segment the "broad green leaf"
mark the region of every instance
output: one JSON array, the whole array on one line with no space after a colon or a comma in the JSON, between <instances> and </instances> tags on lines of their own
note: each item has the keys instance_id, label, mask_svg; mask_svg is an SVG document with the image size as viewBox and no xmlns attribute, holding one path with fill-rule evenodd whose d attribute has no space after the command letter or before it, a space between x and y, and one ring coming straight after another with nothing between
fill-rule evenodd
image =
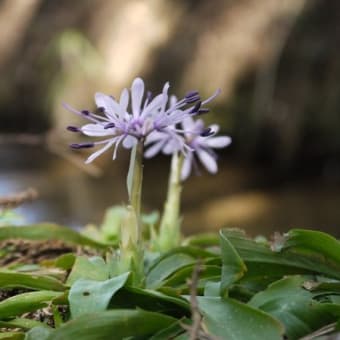
<instances>
[{"instance_id":1,"label":"broad green leaf","mask_svg":"<svg viewBox=\"0 0 340 340\"><path fill-rule=\"evenodd\" d=\"M188 316L190 313L190 307L188 301L183 298L179 296L173 296L159 292L154 290L144 289L133 287L124 287L117 292L113 297L110 304L110 307L115 308L139 308L152 311L166 313L178 317Z\"/></svg>"},{"instance_id":2,"label":"broad green leaf","mask_svg":"<svg viewBox=\"0 0 340 340\"><path fill-rule=\"evenodd\" d=\"M8 332L4 333L0 333L0 340L23 340L25 338L25 334L24 333L16 332Z\"/></svg>"},{"instance_id":3,"label":"broad green leaf","mask_svg":"<svg viewBox=\"0 0 340 340\"><path fill-rule=\"evenodd\" d=\"M185 245L200 247L219 247L220 245L220 239L218 234L216 233L207 233L203 234L199 234L191 236L185 239L183 243Z\"/></svg>"},{"instance_id":4,"label":"broad green leaf","mask_svg":"<svg viewBox=\"0 0 340 340\"><path fill-rule=\"evenodd\" d=\"M305 274L307 269L310 273L322 273L330 277L340 279L340 264L328 258L326 254L320 253L313 248L314 246L307 251L308 244L304 241L303 246L300 250L298 246L300 241L297 237L294 242L294 246L281 246L282 250L280 251L272 251L268 244L258 243L247 237L240 231L224 229L220 232L227 238L237 251L247 266L249 262L262 264L269 263L280 265L284 265L296 268L296 274ZM268 274L275 274L275 270Z\"/></svg>"},{"instance_id":5,"label":"broad green leaf","mask_svg":"<svg viewBox=\"0 0 340 340\"><path fill-rule=\"evenodd\" d=\"M282 340L283 328L281 324L269 315L259 310L237 301L229 298L211 297L202 297L197 297L200 310L203 316L203 320L209 332L220 339L233 340L261 340L265 339L276 340Z\"/></svg>"},{"instance_id":6,"label":"broad green leaf","mask_svg":"<svg viewBox=\"0 0 340 340\"><path fill-rule=\"evenodd\" d=\"M10 271L0 271L0 288L17 287L21 287L36 290L43 290L64 291L66 287L58 280L52 277L31 274L25 273L21 273Z\"/></svg>"},{"instance_id":7,"label":"broad green leaf","mask_svg":"<svg viewBox=\"0 0 340 340\"><path fill-rule=\"evenodd\" d=\"M0 321L0 328L21 328L25 330L27 330L36 327L45 327L50 328L47 324L35 320L23 318L15 318L15 319L3 321Z\"/></svg>"},{"instance_id":8,"label":"broad green leaf","mask_svg":"<svg viewBox=\"0 0 340 340\"><path fill-rule=\"evenodd\" d=\"M40 240L38 241L51 240L58 240L62 241L66 243L70 243L78 245L87 246L100 249L105 249L107 245L100 243L88 238L73 230L69 228L60 226L55 224L47 223L42 224L38 224L25 226L21 227L5 226L0 228L0 240L13 239Z\"/></svg>"},{"instance_id":9,"label":"broad green leaf","mask_svg":"<svg viewBox=\"0 0 340 340\"><path fill-rule=\"evenodd\" d=\"M291 229L285 236L285 240L282 246L282 250L289 250L295 253L314 257L325 263L328 263L337 267L340 268L340 242L336 239L330 235L319 231L311 230L295 229Z\"/></svg>"},{"instance_id":10,"label":"broad green leaf","mask_svg":"<svg viewBox=\"0 0 340 340\"><path fill-rule=\"evenodd\" d=\"M224 295L226 291L230 286L232 284L242 278L247 270L247 268L243 261L236 250L232 244L225 235L221 231L220 236L221 251L222 263L221 286L221 294Z\"/></svg>"},{"instance_id":11,"label":"broad green leaf","mask_svg":"<svg viewBox=\"0 0 340 340\"><path fill-rule=\"evenodd\" d=\"M112 297L120 288L124 286L129 276L129 273L125 273L121 275L105 281L96 281L84 279L80 279L75 282L72 286L69 293L69 299L70 307L72 318L76 318L82 314L104 311L107 307Z\"/></svg>"},{"instance_id":12,"label":"broad green leaf","mask_svg":"<svg viewBox=\"0 0 340 340\"><path fill-rule=\"evenodd\" d=\"M8 318L17 316L27 312L33 311L43 307L47 306L49 302L53 299L62 295L63 293L51 291L35 291L37 292L32 292L20 294L6 299L0 302L0 319Z\"/></svg>"},{"instance_id":13,"label":"broad green leaf","mask_svg":"<svg viewBox=\"0 0 340 340\"><path fill-rule=\"evenodd\" d=\"M151 263L146 279L146 287L155 289L158 287L162 286L162 282L172 274L184 267L188 265L196 263L200 259L205 259L215 257L217 256L200 248L190 247L179 247L170 251L156 259L152 265Z\"/></svg>"},{"instance_id":14,"label":"broad green leaf","mask_svg":"<svg viewBox=\"0 0 340 340\"><path fill-rule=\"evenodd\" d=\"M188 265L180 269L174 273L168 278L163 281L162 286L167 287L179 288L184 289L181 294L185 294L189 288L187 284L187 279L191 279L193 272L196 268L196 264ZM221 274L221 267L212 265L208 265L202 264L200 267L199 279L198 283L197 288L203 288L206 281L211 280L220 280Z\"/></svg>"},{"instance_id":15,"label":"broad green leaf","mask_svg":"<svg viewBox=\"0 0 340 340\"><path fill-rule=\"evenodd\" d=\"M108 209L107 208L105 215L104 220L100 228L100 231L104 240L109 242L113 242L118 243L120 239L120 232L122 221L126 215L127 211L125 206L114 206Z\"/></svg>"},{"instance_id":16,"label":"broad green leaf","mask_svg":"<svg viewBox=\"0 0 340 340\"><path fill-rule=\"evenodd\" d=\"M36 327L34 328L33 328L29 331L26 334L24 340L47 340L50 335L52 335L54 330L52 328L40 327Z\"/></svg>"},{"instance_id":17,"label":"broad green leaf","mask_svg":"<svg viewBox=\"0 0 340 340\"><path fill-rule=\"evenodd\" d=\"M146 278L146 287L156 289L161 286L162 286L162 282L172 274L182 268L188 265L196 263L196 259L189 255L181 253L173 254L162 261L156 266L151 269L148 274Z\"/></svg>"},{"instance_id":18,"label":"broad green leaf","mask_svg":"<svg viewBox=\"0 0 340 340\"><path fill-rule=\"evenodd\" d=\"M107 265L104 260L100 257L96 257L88 258L84 256L78 256L75 261L74 265L66 283L67 286L71 286L73 283L79 279L86 279L99 281L103 281L109 279L109 269Z\"/></svg>"},{"instance_id":19,"label":"broad green leaf","mask_svg":"<svg viewBox=\"0 0 340 340\"><path fill-rule=\"evenodd\" d=\"M220 295L220 285L221 285L220 281L215 282L213 281L207 281L204 288L204 296L210 296L219 297Z\"/></svg>"},{"instance_id":20,"label":"broad green leaf","mask_svg":"<svg viewBox=\"0 0 340 340\"><path fill-rule=\"evenodd\" d=\"M288 275L307 274L305 275L311 274L311 271L301 268L273 263L251 262L247 261L247 272L245 276L237 283L244 288L249 291L252 295L262 290L266 289L269 284L282 278Z\"/></svg>"},{"instance_id":21,"label":"broad green leaf","mask_svg":"<svg viewBox=\"0 0 340 340\"><path fill-rule=\"evenodd\" d=\"M285 325L286 333L289 339L296 339L313 331L329 323L337 320L340 312L340 306L328 304L323 304L313 300L313 295L308 291L302 288L304 280L301 276L291 276L272 283L266 290L258 293L250 300L249 305L260 309L268 313L281 321Z\"/></svg>"},{"instance_id":22,"label":"broad green leaf","mask_svg":"<svg viewBox=\"0 0 340 340\"><path fill-rule=\"evenodd\" d=\"M86 340L121 340L127 337L133 337L137 338L141 337L149 337L163 329L165 329L174 323L176 319L163 314L138 310L123 310L112 310L94 313L87 315L83 315L59 328L44 340L73 340L77 339Z\"/></svg>"},{"instance_id":23,"label":"broad green leaf","mask_svg":"<svg viewBox=\"0 0 340 340\"><path fill-rule=\"evenodd\" d=\"M76 258L76 255L72 253L67 253L60 256L56 259L55 258L54 265L55 267L60 268L66 270L70 270L73 266L75 262Z\"/></svg>"},{"instance_id":24,"label":"broad green leaf","mask_svg":"<svg viewBox=\"0 0 340 340\"><path fill-rule=\"evenodd\" d=\"M184 333L185 331L181 324L183 323L189 324L188 320L182 319L179 321L177 321L165 329L163 329L156 334L149 338L149 340L156 340L173 339L178 336Z\"/></svg>"}]
</instances>

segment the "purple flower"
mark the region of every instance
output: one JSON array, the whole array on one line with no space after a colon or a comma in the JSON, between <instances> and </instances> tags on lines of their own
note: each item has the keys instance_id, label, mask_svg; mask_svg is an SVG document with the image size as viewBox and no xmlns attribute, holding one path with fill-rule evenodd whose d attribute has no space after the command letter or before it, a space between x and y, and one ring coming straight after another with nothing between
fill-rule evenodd
<instances>
[{"instance_id":1,"label":"purple flower","mask_svg":"<svg viewBox=\"0 0 340 340\"><path fill-rule=\"evenodd\" d=\"M68 127L68 131L79 132L87 136L105 138L98 141L76 144L72 144L71 147L76 149L92 147L102 145L102 147L91 155L86 161L86 163L91 162L107 150L113 147L113 159L115 159L119 145L121 145L125 148L132 148L138 141L153 140L160 134L167 140L166 144L170 145L165 149L161 147L158 151L162 150L171 153L173 149L185 150L187 147L180 131L175 128L176 124L180 123L185 119L193 115L204 113L208 110L201 107L214 98L218 92L206 100L202 102L197 91L191 91L182 99L178 101L170 100L168 93L169 83L165 84L161 93L152 98L148 92L144 97L145 88L142 78L137 78L132 82L131 90L125 89L122 91L118 101L111 96L100 93L95 93L95 100L97 107L96 113L88 110L78 111L68 105L64 105L67 109L87 119L91 122L78 128L73 126ZM159 147L154 146L153 152L149 151L149 154L155 154L155 150Z\"/></svg>"},{"instance_id":2,"label":"purple flower","mask_svg":"<svg viewBox=\"0 0 340 340\"><path fill-rule=\"evenodd\" d=\"M219 126L216 124L205 127L203 122L201 119L195 120L189 116L184 119L181 123L183 130L175 130L183 133L182 135L178 134L176 138L171 138L166 132L154 132L147 138L146 143L148 147L145 153L145 158L150 158L160 152L167 154L171 154L180 151L184 154L184 160L182 168L181 179L183 180L187 179L190 174L193 166L197 171L198 167L198 161L211 173L216 173L218 169L217 164L217 155L214 149L223 148L227 146L231 143L231 138L228 136L216 136L219 130Z\"/></svg>"},{"instance_id":3,"label":"purple flower","mask_svg":"<svg viewBox=\"0 0 340 340\"><path fill-rule=\"evenodd\" d=\"M217 162L217 155L213 149L218 148L223 148L227 146L231 143L231 138L228 136L216 136L219 130L219 126L215 124L205 128L203 121L201 119L195 120L188 116L182 123L183 128L185 132L185 137L187 145L192 149L192 152L187 153L183 163L181 177L184 181L190 174L193 166L197 168L197 160L211 173L216 173L218 169Z\"/></svg>"}]
</instances>

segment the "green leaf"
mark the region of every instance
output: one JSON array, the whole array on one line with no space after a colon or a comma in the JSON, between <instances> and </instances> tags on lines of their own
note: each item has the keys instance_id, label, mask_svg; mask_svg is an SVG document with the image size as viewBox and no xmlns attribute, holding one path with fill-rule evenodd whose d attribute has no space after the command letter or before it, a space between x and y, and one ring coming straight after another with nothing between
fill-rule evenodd
<instances>
[{"instance_id":1,"label":"green leaf","mask_svg":"<svg viewBox=\"0 0 340 340\"><path fill-rule=\"evenodd\" d=\"M199 248L191 247L179 247L170 251L156 259L153 264L151 264L148 272L146 278L146 284L147 288L151 288L155 289L160 287L163 285L163 281L171 275L180 269L188 265L196 263L198 259L205 259L215 257L217 256L212 253Z\"/></svg>"},{"instance_id":2,"label":"green leaf","mask_svg":"<svg viewBox=\"0 0 340 340\"><path fill-rule=\"evenodd\" d=\"M25 338L25 334L24 333L16 332L8 332L4 333L0 333L0 340L23 340Z\"/></svg>"},{"instance_id":3,"label":"green leaf","mask_svg":"<svg viewBox=\"0 0 340 340\"><path fill-rule=\"evenodd\" d=\"M281 321L285 326L287 335L289 339L296 339L309 333L327 324L337 320L340 310L340 306L328 304L322 304L314 300L312 293L302 288L304 280L301 276L292 276L280 280L273 283L264 291L258 293L249 301L249 305L260 309L270 314Z\"/></svg>"},{"instance_id":4,"label":"green leaf","mask_svg":"<svg viewBox=\"0 0 340 340\"><path fill-rule=\"evenodd\" d=\"M55 224L47 223L42 224L38 224L25 226L21 227L5 226L0 228L0 240L13 239L17 239L36 240L40 241L49 240L58 240L62 241L66 243L70 243L78 245L87 246L100 249L104 249L108 246L88 238L73 230L69 228L60 226Z\"/></svg>"},{"instance_id":5,"label":"green leaf","mask_svg":"<svg viewBox=\"0 0 340 340\"><path fill-rule=\"evenodd\" d=\"M215 282L211 281L207 281L209 282L206 282L204 290L204 296L212 296L216 297L220 296L220 288L221 284L219 281Z\"/></svg>"},{"instance_id":6,"label":"green leaf","mask_svg":"<svg viewBox=\"0 0 340 340\"><path fill-rule=\"evenodd\" d=\"M162 287L167 287L180 288L184 289L181 293L188 292L189 288L187 284L187 280L192 278L192 274L196 267L196 263L192 265L188 265L178 270L174 273L162 283ZM199 282L198 280L197 288L203 288L206 281L211 280L220 280L221 276L221 267L212 265L208 265L202 264L200 267Z\"/></svg>"},{"instance_id":7,"label":"green leaf","mask_svg":"<svg viewBox=\"0 0 340 340\"><path fill-rule=\"evenodd\" d=\"M121 340L130 336L137 337L149 337L163 329L167 328L174 323L176 319L159 313L149 312L141 310L126 310L112 310L85 315L81 316L59 328L44 340L72 340L76 339L87 340Z\"/></svg>"},{"instance_id":8,"label":"green leaf","mask_svg":"<svg viewBox=\"0 0 340 340\"><path fill-rule=\"evenodd\" d=\"M184 319L181 320L176 322L171 325L165 329L163 329L156 334L149 338L149 340L156 340L173 339L181 334L182 334L185 332L181 324L184 323L188 323L188 321Z\"/></svg>"},{"instance_id":9,"label":"green leaf","mask_svg":"<svg viewBox=\"0 0 340 340\"><path fill-rule=\"evenodd\" d=\"M4 321L0 321L0 328L21 328L25 330L27 330L36 327L44 327L51 328L46 324L35 320L23 318L15 318L15 319Z\"/></svg>"},{"instance_id":10,"label":"green leaf","mask_svg":"<svg viewBox=\"0 0 340 340\"><path fill-rule=\"evenodd\" d=\"M47 306L49 302L53 299L62 295L63 293L51 291L38 291L36 292L32 292L20 294L6 299L0 302L0 317L1 319L18 316L24 313L36 310L43 307Z\"/></svg>"},{"instance_id":11,"label":"green leaf","mask_svg":"<svg viewBox=\"0 0 340 340\"><path fill-rule=\"evenodd\" d=\"M191 236L185 239L183 243L185 245L200 247L216 247L220 246L220 238L218 234L216 233L206 233L202 234L199 234Z\"/></svg>"},{"instance_id":12,"label":"green leaf","mask_svg":"<svg viewBox=\"0 0 340 340\"><path fill-rule=\"evenodd\" d=\"M188 265L196 263L196 259L189 255L181 253L173 254L169 257L165 258L156 266L151 269L148 274L146 278L146 287L156 289L162 286L162 282L172 274L182 268Z\"/></svg>"},{"instance_id":13,"label":"green leaf","mask_svg":"<svg viewBox=\"0 0 340 340\"><path fill-rule=\"evenodd\" d=\"M100 228L100 231L105 241L118 243L120 239L120 232L122 221L126 215L127 211L126 207L124 206L114 206L108 209L107 208L105 215L104 220Z\"/></svg>"},{"instance_id":14,"label":"green leaf","mask_svg":"<svg viewBox=\"0 0 340 340\"><path fill-rule=\"evenodd\" d=\"M54 262L54 266L65 270L70 270L73 266L75 262L76 258L76 255L72 253L67 253L58 257Z\"/></svg>"},{"instance_id":15,"label":"green leaf","mask_svg":"<svg viewBox=\"0 0 340 340\"><path fill-rule=\"evenodd\" d=\"M221 231L220 236L221 251L222 263L221 288L221 295L224 295L226 291L230 286L233 283L237 281L242 278L247 270L247 268L243 261L236 250L232 244L225 235Z\"/></svg>"},{"instance_id":16,"label":"green leaf","mask_svg":"<svg viewBox=\"0 0 340 340\"><path fill-rule=\"evenodd\" d=\"M36 327L27 332L24 340L46 340L50 337L49 336L53 334L53 330L52 328L40 327Z\"/></svg>"},{"instance_id":17,"label":"green leaf","mask_svg":"<svg viewBox=\"0 0 340 340\"><path fill-rule=\"evenodd\" d=\"M229 298L211 297L200 297L199 295L198 300L199 308L203 316L204 323L211 334L216 336L220 339L233 340L261 340L265 339L276 340L282 340L283 328L281 324L269 315L259 310Z\"/></svg>"},{"instance_id":18,"label":"green leaf","mask_svg":"<svg viewBox=\"0 0 340 340\"><path fill-rule=\"evenodd\" d=\"M52 277L23 273L14 272L10 271L0 271L0 287L4 288L13 287L21 287L36 290L43 290L64 291L66 287L58 280Z\"/></svg>"},{"instance_id":19,"label":"green leaf","mask_svg":"<svg viewBox=\"0 0 340 340\"><path fill-rule=\"evenodd\" d=\"M107 308L112 297L120 288L124 286L129 276L129 273L125 273L121 275L105 281L97 281L82 279L77 280L72 286L69 293L69 297L70 307L72 318L75 318L82 314L103 311Z\"/></svg>"},{"instance_id":20,"label":"green leaf","mask_svg":"<svg viewBox=\"0 0 340 340\"><path fill-rule=\"evenodd\" d=\"M314 257L325 263L328 263L333 266L333 265L340 269L340 242L336 239L328 234L319 231L298 229L291 229L285 236L285 241L282 246L282 250L289 250L295 253L304 255Z\"/></svg>"},{"instance_id":21,"label":"green leaf","mask_svg":"<svg viewBox=\"0 0 340 340\"><path fill-rule=\"evenodd\" d=\"M84 256L78 256L75 261L74 265L70 274L66 282L66 286L70 286L79 279L86 279L99 281L103 281L109 279L109 269L103 258L99 257L88 258Z\"/></svg>"},{"instance_id":22,"label":"green leaf","mask_svg":"<svg viewBox=\"0 0 340 340\"><path fill-rule=\"evenodd\" d=\"M111 301L110 307L115 308L124 308L128 309L133 308L139 308L152 311L166 313L173 316L177 317L181 317L190 315L190 307L188 301L183 298L179 296L172 296L168 294L164 294L160 292L154 290L144 289L133 287L124 287L115 294Z\"/></svg>"},{"instance_id":23,"label":"green leaf","mask_svg":"<svg viewBox=\"0 0 340 340\"><path fill-rule=\"evenodd\" d=\"M258 263L262 264L267 263L289 266L296 269L297 274L305 274L307 269L310 273L322 273L330 277L340 279L340 262L336 262L332 259L328 259L328 252L324 254L315 250L315 246L310 240L306 242L297 237L293 244L281 245L282 250L280 252L271 250L268 244L258 243L251 239L246 237L245 234L239 231L225 229L220 232L227 238L237 251L240 256L246 264L250 263ZM317 235L313 235L312 241L316 243ZM275 275L275 270L266 274ZM330 252L338 252L337 248ZM330 242L331 245L337 246L337 244ZM308 249L308 244L312 247ZM285 242L291 242L289 239ZM301 248L298 247L301 242Z\"/></svg>"}]
</instances>

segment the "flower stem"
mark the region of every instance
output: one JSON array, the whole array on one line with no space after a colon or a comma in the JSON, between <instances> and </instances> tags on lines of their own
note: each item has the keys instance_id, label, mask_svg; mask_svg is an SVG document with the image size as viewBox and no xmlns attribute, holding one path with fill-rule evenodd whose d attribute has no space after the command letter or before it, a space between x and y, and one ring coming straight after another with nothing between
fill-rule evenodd
<instances>
[{"instance_id":1,"label":"flower stem","mask_svg":"<svg viewBox=\"0 0 340 340\"><path fill-rule=\"evenodd\" d=\"M122 225L121 231L120 264L120 272L132 271L134 284L138 285L142 285L144 278L144 263L142 235L141 212L142 179L143 175L143 149L144 141L140 141L133 149L131 152L130 163L127 181L127 184L129 196L129 205L126 210L126 215Z\"/></svg>"},{"instance_id":2,"label":"flower stem","mask_svg":"<svg viewBox=\"0 0 340 340\"><path fill-rule=\"evenodd\" d=\"M143 161L144 141L140 141L137 145L135 151L131 153L130 165L132 172L131 182L131 186L129 192L129 196L130 204L134 210L136 215L137 223L137 235L136 239L138 244L141 243L141 238L142 234L141 229L141 201L142 191L143 169Z\"/></svg>"},{"instance_id":3,"label":"flower stem","mask_svg":"<svg viewBox=\"0 0 340 340\"><path fill-rule=\"evenodd\" d=\"M158 241L158 247L160 251L167 251L179 245L181 236L180 226L181 222L179 215L180 211L180 203L182 187L181 182L181 171L184 159L183 155L178 153L174 153L172 157L170 174L168 186L167 198L165 203L164 212L161 220Z\"/></svg>"}]
</instances>

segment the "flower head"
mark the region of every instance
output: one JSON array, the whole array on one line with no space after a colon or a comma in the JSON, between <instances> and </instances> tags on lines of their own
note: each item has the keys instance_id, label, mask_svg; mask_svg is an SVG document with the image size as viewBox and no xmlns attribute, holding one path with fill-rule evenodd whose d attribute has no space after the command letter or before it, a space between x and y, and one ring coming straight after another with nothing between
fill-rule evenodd
<instances>
[{"instance_id":1,"label":"flower head","mask_svg":"<svg viewBox=\"0 0 340 340\"><path fill-rule=\"evenodd\" d=\"M119 144L126 148L131 148L138 142L144 142L148 138L149 140L156 139L160 134L167 139L168 151L172 150L170 144L174 148L184 151L187 147L180 131L176 130L176 125L191 116L204 113L208 110L202 107L206 103L213 99L218 94L217 92L211 97L202 102L198 91L191 91L182 99L178 101L171 100L168 95L169 83L165 84L161 93L152 98L149 92L145 95L145 87L142 78L136 78L133 82L130 90L124 89L121 93L119 100L117 100L111 96L100 93L95 93L95 99L97 110L94 112L87 110L78 111L68 105L64 106L69 110L81 116L90 121L90 123L79 127L69 126L68 130L74 132L80 132L85 135L91 137L99 137L103 139L96 141L70 145L75 149L96 147L98 144L103 146L91 155L86 161L87 164L112 147L114 148L113 156L115 160Z\"/></svg>"},{"instance_id":2,"label":"flower head","mask_svg":"<svg viewBox=\"0 0 340 340\"><path fill-rule=\"evenodd\" d=\"M197 168L197 160L211 173L216 173L218 169L217 162L217 155L214 149L217 148L223 148L227 146L231 143L231 138L228 136L216 136L219 130L219 126L216 123L205 128L204 123L201 119L194 120L192 117L188 117L181 123L185 132L185 139L187 144L193 151L189 152L184 159L181 176L182 180L186 179L190 174L193 166Z\"/></svg>"}]
</instances>

